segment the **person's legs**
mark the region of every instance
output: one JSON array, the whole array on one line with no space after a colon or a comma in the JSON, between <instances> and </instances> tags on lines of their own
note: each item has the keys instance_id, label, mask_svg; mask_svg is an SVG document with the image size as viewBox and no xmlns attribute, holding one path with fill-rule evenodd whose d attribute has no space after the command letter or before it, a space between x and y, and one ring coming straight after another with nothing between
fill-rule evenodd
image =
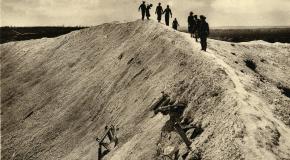
<instances>
[{"instance_id":1,"label":"person's legs","mask_svg":"<svg viewBox=\"0 0 290 160\"><path fill-rule=\"evenodd\" d=\"M200 38L201 50L204 50L204 37L202 35Z\"/></svg>"},{"instance_id":2,"label":"person's legs","mask_svg":"<svg viewBox=\"0 0 290 160\"><path fill-rule=\"evenodd\" d=\"M201 41L201 44L202 50L206 51L207 45L207 37L206 36L202 36L200 37Z\"/></svg>"},{"instance_id":3,"label":"person's legs","mask_svg":"<svg viewBox=\"0 0 290 160\"><path fill-rule=\"evenodd\" d=\"M98 160L101 160L102 158L102 147L99 143L98 148Z\"/></svg>"},{"instance_id":4,"label":"person's legs","mask_svg":"<svg viewBox=\"0 0 290 160\"><path fill-rule=\"evenodd\" d=\"M166 17L165 20L167 26L169 26L169 17Z\"/></svg>"},{"instance_id":5,"label":"person's legs","mask_svg":"<svg viewBox=\"0 0 290 160\"><path fill-rule=\"evenodd\" d=\"M163 15L159 14L158 15L157 19L160 24L161 18L161 16Z\"/></svg>"},{"instance_id":6,"label":"person's legs","mask_svg":"<svg viewBox=\"0 0 290 160\"><path fill-rule=\"evenodd\" d=\"M176 131L181 137L184 142L189 149L191 145L191 142L190 141L181 127L179 123L175 122L174 124L174 128Z\"/></svg>"},{"instance_id":7,"label":"person's legs","mask_svg":"<svg viewBox=\"0 0 290 160\"><path fill-rule=\"evenodd\" d=\"M195 37L197 43L198 41L198 37L199 39L198 34L198 33L199 32L195 31Z\"/></svg>"},{"instance_id":8,"label":"person's legs","mask_svg":"<svg viewBox=\"0 0 290 160\"><path fill-rule=\"evenodd\" d=\"M145 12L143 10L142 12L142 20L144 20L145 16Z\"/></svg>"},{"instance_id":9,"label":"person's legs","mask_svg":"<svg viewBox=\"0 0 290 160\"><path fill-rule=\"evenodd\" d=\"M204 51L206 51L207 47L207 37L204 37Z\"/></svg>"}]
</instances>

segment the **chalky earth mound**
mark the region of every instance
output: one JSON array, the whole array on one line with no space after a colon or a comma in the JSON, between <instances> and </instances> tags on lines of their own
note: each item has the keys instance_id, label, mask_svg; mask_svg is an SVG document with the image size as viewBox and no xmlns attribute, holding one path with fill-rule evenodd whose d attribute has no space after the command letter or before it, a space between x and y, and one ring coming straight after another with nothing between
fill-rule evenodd
<instances>
[{"instance_id":1,"label":"chalky earth mound","mask_svg":"<svg viewBox=\"0 0 290 160\"><path fill-rule=\"evenodd\" d=\"M74 32L59 37L8 43L0 45L1 55L1 159L36 159L45 160L49 159L86 160L97 159L98 149L96 139L104 134L106 126L115 125L118 142L102 159L144 160L159 159L202 159L206 160L253 159L290 159L290 45L279 43L272 44L261 41L242 43L232 43L213 40L209 40L208 52L200 52L200 46L187 34L175 31L170 28L152 21L136 21L127 23L109 23ZM189 149L170 121L170 115L155 111L156 103L163 95L168 95L169 103L182 103L184 107L178 118L181 126L190 143Z\"/></svg>"}]
</instances>

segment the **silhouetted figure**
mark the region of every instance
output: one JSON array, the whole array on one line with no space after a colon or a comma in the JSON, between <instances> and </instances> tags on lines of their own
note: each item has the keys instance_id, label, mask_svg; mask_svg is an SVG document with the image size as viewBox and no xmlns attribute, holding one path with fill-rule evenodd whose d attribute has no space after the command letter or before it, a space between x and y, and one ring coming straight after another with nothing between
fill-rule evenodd
<instances>
[{"instance_id":1,"label":"silhouetted figure","mask_svg":"<svg viewBox=\"0 0 290 160\"><path fill-rule=\"evenodd\" d=\"M177 30L177 29L179 25L179 24L176 18L175 18L172 24L173 29L176 30Z\"/></svg>"},{"instance_id":2,"label":"silhouetted figure","mask_svg":"<svg viewBox=\"0 0 290 160\"><path fill-rule=\"evenodd\" d=\"M170 7L169 9L169 5L168 4L166 9L165 9L163 13L165 14L165 22L168 27L169 25L169 23L170 15L172 19L172 13Z\"/></svg>"},{"instance_id":3,"label":"silhouetted figure","mask_svg":"<svg viewBox=\"0 0 290 160\"><path fill-rule=\"evenodd\" d=\"M151 9L153 5L151 4L149 5L147 5L146 12L146 16L149 21L151 15L150 14L150 9Z\"/></svg>"},{"instance_id":4,"label":"silhouetted figure","mask_svg":"<svg viewBox=\"0 0 290 160\"><path fill-rule=\"evenodd\" d=\"M175 103L171 105L161 106L156 109L156 114L160 112L164 115L169 115L170 118L168 122L167 123L174 128L176 132L180 135L182 139L188 148L190 148L192 142L189 140L181 126L180 123L182 115L186 107L186 104L179 102L173 102Z\"/></svg>"},{"instance_id":5,"label":"silhouetted figure","mask_svg":"<svg viewBox=\"0 0 290 160\"><path fill-rule=\"evenodd\" d=\"M160 23L162 16L163 12L163 8L162 7L160 2L156 8L155 14L157 14L157 19L159 23Z\"/></svg>"},{"instance_id":6,"label":"silhouetted figure","mask_svg":"<svg viewBox=\"0 0 290 160\"><path fill-rule=\"evenodd\" d=\"M141 9L142 19L143 21L145 16L146 11L146 7L147 8L145 4L145 1L142 1L144 2L140 5L138 10L140 11Z\"/></svg>"},{"instance_id":7,"label":"silhouetted figure","mask_svg":"<svg viewBox=\"0 0 290 160\"><path fill-rule=\"evenodd\" d=\"M105 132L103 136L99 139L100 138L96 138L97 143L98 147L98 160L102 160L103 157L110 152L112 148L110 148L110 144L115 142L114 147L116 147L118 143L118 139L116 133L116 132L118 129L119 128L114 128L116 127L112 125L111 127L105 126ZM104 142L107 137L109 141L110 142Z\"/></svg>"},{"instance_id":8,"label":"silhouetted figure","mask_svg":"<svg viewBox=\"0 0 290 160\"><path fill-rule=\"evenodd\" d=\"M199 20L197 15L194 15L195 27L193 29L194 37L195 35L196 42L198 42L199 35L198 31L200 24L200 18Z\"/></svg>"},{"instance_id":9,"label":"silhouetted figure","mask_svg":"<svg viewBox=\"0 0 290 160\"><path fill-rule=\"evenodd\" d=\"M188 17L188 31L193 39L194 35L195 22L193 14L193 12L190 12L190 15Z\"/></svg>"},{"instance_id":10,"label":"silhouetted figure","mask_svg":"<svg viewBox=\"0 0 290 160\"><path fill-rule=\"evenodd\" d=\"M209 26L207 22L205 21L206 19L206 17L202 15L200 17L201 20L200 25L198 30L200 39L201 46L203 51L206 51L207 45L207 38L209 34Z\"/></svg>"}]
</instances>

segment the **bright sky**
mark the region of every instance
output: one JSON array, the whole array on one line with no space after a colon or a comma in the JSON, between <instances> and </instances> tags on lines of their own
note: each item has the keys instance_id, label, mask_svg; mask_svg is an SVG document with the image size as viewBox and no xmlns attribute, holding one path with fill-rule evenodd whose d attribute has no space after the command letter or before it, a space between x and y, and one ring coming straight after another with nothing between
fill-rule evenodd
<instances>
[{"instance_id":1,"label":"bright sky","mask_svg":"<svg viewBox=\"0 0 290 160\"><path fill-rule=\"evenodd\" d=\"M59 25L71 26L81 25L83 26L100 24L105 22L118 21L130 21L135 20L140 17L140 13L136 12L142 0L0 0L1 14L1 26L13 25L14 26L36 26ZM161 2L164 8L168 4L170 5L174 16L178 19L181 25L186 26L186 20L189 13L191 11L198 15L203 14L207 16L207 20L211 26L290 26L290 0L149 0L146 2L154 4L151 11L152 19L157 19L154 14L157 3Z\"/></svg>"}]
</instances>

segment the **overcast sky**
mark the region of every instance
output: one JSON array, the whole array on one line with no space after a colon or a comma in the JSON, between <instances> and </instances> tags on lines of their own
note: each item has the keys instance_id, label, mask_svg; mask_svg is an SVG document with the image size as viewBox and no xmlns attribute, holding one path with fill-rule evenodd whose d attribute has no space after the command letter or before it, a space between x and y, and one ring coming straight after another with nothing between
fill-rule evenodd
<instances>
[{"instance_id":1,"label":"overcast sky","mask_svg":"<svg viewBox=\"0 0 290 160\"><path fill-rule=\"evenodd\" d=\"M140 0L1 0L1 26L13 25L14 26L33 26L56 25L74 26L77 25L95 25L106 22L117 21L130 21L135 20L140 17L140 13L136 12L141 2ZM164 7L168 4L171 6L173 12L173 16L177 18L183 26L185 26L188 13L191 11L198 15L202 14L206 15L208 21L211 26L290 26L290 0L148 0L147 2L153 4L153 9L151 10L152 18L156 19L155 15L153 14L157 3L161 2Z\"/></svg>"}]
</instances>

